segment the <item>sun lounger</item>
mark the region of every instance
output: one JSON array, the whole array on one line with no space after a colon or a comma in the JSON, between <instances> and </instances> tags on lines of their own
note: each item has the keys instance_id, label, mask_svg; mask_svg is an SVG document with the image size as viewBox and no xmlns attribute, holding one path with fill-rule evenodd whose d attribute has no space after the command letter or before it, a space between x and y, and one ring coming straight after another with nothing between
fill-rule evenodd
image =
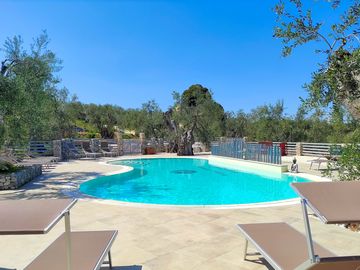
<instances>
[{"instance_id":1,"label":"sun lounger","mask_svg":"<svg viewBox=\"0 0 360 270\"><path fill-rule=\"evenodd\" d=\"M100 147L102 154L106 157L112 157L117 156L117 152L113 151L109 148L109 146L107 142L100 142Z\"/></svg>"},{"instance_id":2,"label":"sun lounger","mask_svg":"<svg viewBox=\"0 0 360 270\"><path fill-rule=\"evenodd\" d=\"M303 234L299 232L286 223L261 223L257 224L239 224L238 227L248 241L254 245L261 254L275 269L292 270L304 263L308 258L306 238ZM331 257L336 255L317 244L315 246L316 253L323 257ZM247 255L247 250L245 251L244 260ZM247 249L247 242L246 244L246 249Z\"/></svg>"},{"instance_id":3,"label":"sun lounger","mask_svg":"<svg viewBox=\"0 0 360 270\"><path fill-rule=\"evenodd\" d=\"M359 209L360 201L360 181L352 181L344 182L319 182L297 183L292 183L291 185L295 191L320 219L324 224L337 224L360 223L360 213Z\"/></svg>"},{"instance_id":4,"label":"sun lounger","mask_svg":"<svg viewBox=\"0 0 360 270\"><path fill-rule=\"evenodd\" d=\"M117 235L117 231L113 230L109 231L83 231L72 232L70 224L70 215L69 211L73 207L77 200L71 199L47 199L43 200L16 200L0 201L0 235L44 234L48 232L63 218L65 219L65 232L60 236L24 269L29 270L99 270L102 265L106 263L112 268L110 252L111 246ZM104 262L107 256L108 262Z\"/></svg>"},{"instance_id":5,"label":"sun lounger","mask_svg":"<svg viewBox=\"0 0 360 270\"><path fill-rule=\"evenodd\" d=\"M330 147L329 151L329 155L327 156L318 157L318 158L311 160L309 160L310 164L310 169L311 169L313 164L318 164L318 168L317 169L319 170L322 163L329 164L329 163L333 163L335 164L340 156L341 156L342 151L342 147L339 145L334 145Z\"/></svg>"},{"instance_id":6,"label":"sun lounger","mask_svg":"<svg viewBox=\"0 0 360 270\"><path fill-rule=\"evenodd\" d=\"M326 164L332 163L336 163L337 159L336 157L330 158L332 157L318 157L318 158L311 160L309 160L310 164L310 169L312 168L313 164L318 164L318 165L317 169L320 170L321 164L325 163Z\"/></svg>"},{"instance_id":7,"label":"sun lounger","mask_svg":"<svg viewBox=\"0 0 360 270\"><path fill-rule=\"evenodd\" d=\"M105 263L109 264L110 269L112 268L110 248L117 234L117 231L87 231L85 232L71 232L71 241L72 245L71 247L72 269L77 270L98 270L103 264L107 256L109 260ZM65 270L67 266L66 251L65 253L66 247L65 234L63 234L58 238L36 258L23 270Z\"/></svg>"},{"instance_id":8,"label":"sun lounger","mask_svg":"<svg viewBox=\"0 0 360 270\"><path fill-rule=\"evenodd\" d=\"M82 144L80 143L75 143L71 140L66 142L66 146L68 151L68 158L76 158L74 159L80 158L85 156L84 152L83 154Z\"/></svg>"},{"instance_id":9,"label":"sun lounger","mask_svg":"<svg viewBox=\"0 0 360 270\"><path fill-rule=\"evenodd\" d=\"M357 206L360 205L360 182L311 182L309 183L292 183L291 185L301 198L306 236L303 235L285 223L243 224L238 225L238 227L246 239L244 260L246 257L248 241L251 242L262 255L276 270L289 270L293 269L298 270L356 270L360 269L360 256L355 256L337 257L326 249L313 242L307 208L311 208L314 214L325 224L339 224L360 223L360 213Z\"/></svg>"},{"instance_id":10,"label":"sun lounger","mask_svg":"<svg viewBox=\"0 0 360 270\"><path fill-rule=\"evenodd\" d=\"M86 158L91 158L95 159L101 156L102 156L102 154L98 152L93 152L90 146L90 143L88 142L82 142L82 149L84 154Z\"/></svg>"},{"instance_id":11,"label":"sun lounger","mask_svg":"<svg viewBox=\"0 0 360 270\"><path fill-rule=\"evenodd\" d=\"M16 150L12 149L8 149L7 153L6 151L6 156L0 158L9 162L13 163L14 165L25 166L37 165L41 165L43 169L47 169L49 168L59 161L60 159L59 157L51 156L33 156L29 154L24 154L27 152L20 152L23 154L19 155L16 155Z\"/></svg>"}]
</instances>

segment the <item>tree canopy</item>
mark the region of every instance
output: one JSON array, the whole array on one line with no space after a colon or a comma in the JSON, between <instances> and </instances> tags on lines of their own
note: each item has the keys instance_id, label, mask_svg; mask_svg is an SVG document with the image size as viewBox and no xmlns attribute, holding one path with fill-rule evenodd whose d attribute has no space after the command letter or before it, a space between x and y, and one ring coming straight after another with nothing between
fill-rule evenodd
<instances>
[{"instance_id":1,"label":"tree canopy","mask_svg":"<svg viewBox=\"0 0 360 270\"><path fill-rule=\"evenodd\" d=\"M224 133L225 119L224 110L220 104L213 100L210 90L200 84L196 84L191 86L181 94L175 92L173 95L175 102L174 106L167 112L169 130L173 133L173 137L178 147L178 155L186 155L193 154L192 146L195 142L195 138L209 146L211 141L220 136Z\"/></svg>"},{"instance_id":2,"label":"tree canopy","mask_svg":"<svg viewBox=\"0 0 360 270\"><path fill-rule=\"evenodd\" d=\"M23 49L23 41L20 36L16 36L11 39L7 39L4 45L5 59L1 62L0 85L0 126L1 124L0 142L8 144L21 144L26 143L31 139L39 139L51 137L55 138L63 136L62 132L66 128L67 118L64 105L67 97L67 90L57 87L60 81L55 74L61 67L61 62L57 59L55 54L47 48L49 41L48 35L44 32L39 37L35 39L29 50Z\"/></svg>"},{"instance_id":3,"label":"tree canopy","mask_svg":"<svg viewBox=\"0 0 360 270\"><path fill-rule=\"evenodd\" d=\"M341 107L345 107L355 119L360 120L360 89L359 85L360 79L360 54L359 49L360 41L359 37L360 31L359 25L360 11L360 4L359 0L345 1L338 0L322 1L280 0L274 9L277 15L277 24L274 30L274 37L280 39L284 45L282 52L284 56L289 56L295 48L310 42L316 42L317 46L316 53L325 54L326 60L320 64L320 68L312 74L312 81L304 86L308 93L308 97L303 100L305 107L312 109L313 108L326 107L331 106L333 110L341 110ZM322 9L327 8L332 10L338 17L337 21L331 24L326 24L324 20L315 14L314 9L314 5L321 5Z\"/></svg>"}]
</instances>

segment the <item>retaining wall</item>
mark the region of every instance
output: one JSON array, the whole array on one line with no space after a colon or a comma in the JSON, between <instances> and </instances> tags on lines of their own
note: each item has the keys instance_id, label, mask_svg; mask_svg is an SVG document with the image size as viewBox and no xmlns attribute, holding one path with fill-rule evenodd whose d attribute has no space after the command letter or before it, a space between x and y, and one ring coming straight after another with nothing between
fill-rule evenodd
<instances>
[{"instance_id":1,"label":"retaining wall","mask_svg":"<svg viewBox=\"0 0 360 270\"><path fill-rule=\"evenodd\" d=\"M16 189L29 182L42 174L42 170L41 165L34 165L30 166L27 166L16 172L5 174L0 174L0 190L10 190Z\"/></svg>"}]
</instances>

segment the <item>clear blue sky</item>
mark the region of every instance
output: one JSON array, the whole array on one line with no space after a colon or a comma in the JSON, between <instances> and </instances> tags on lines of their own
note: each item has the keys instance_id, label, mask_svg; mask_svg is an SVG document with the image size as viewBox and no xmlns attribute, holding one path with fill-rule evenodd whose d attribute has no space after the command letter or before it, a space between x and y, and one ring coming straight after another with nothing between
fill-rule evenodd
<instances>
[{"instance_id":1,"label":"clear blue sky","mask_svg":"<svg viewBox=\"0 0 360 270\"><path fill-rule=\"evenodd\" d=\"M83 102L104 104L109 103L128 108L140 107L142 103L154 98L164 110L172 103L172 91L182 91L192 84L199 83L212 90L215 98L227 110L237 111L242 108L246 111L263 104L284 100L287 113L294 114L300 102L298 96L307 96L301 85L310 80L310 76L320 58L314 54L310 45L296 50L291 57L281 58L281 43L272 37L275 17L271 9L276 1L253 0L243 1L183 1L177 0L157 1L9 1L1 0L0 5L2 27L0 34L1 44L7 37L19 34L28 43L45 28L51 39L50 47L63 61L64 68L59 74L64 85ZM326 22L328 14L320 14Z\"/></svg>"}]
</instances>

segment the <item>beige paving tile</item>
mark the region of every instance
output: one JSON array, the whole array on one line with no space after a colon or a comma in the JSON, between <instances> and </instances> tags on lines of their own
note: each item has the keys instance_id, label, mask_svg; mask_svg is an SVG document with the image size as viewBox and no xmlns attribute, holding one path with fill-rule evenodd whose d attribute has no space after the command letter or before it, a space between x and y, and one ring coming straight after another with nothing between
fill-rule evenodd
<instances>
[{"instance_id":1,"label":"beige paving tile","mask_svg":"<svg viewBox=\"0 0 360 270\"><path fill-rule=\"evenodd\" d=\"M303 233L304 227L300 205L294 205L278 207L249 209L222 209L163 207L145 207L137 205L123 205L89 199L79 201L71 211L71 222L73 230L92 230L115 229L119 230L119 234L112 248L114 270L203 270L223 270L261 270L270 268L261 264L242 260L242 255L244 244L243 238L235 226L237 223L286 221ZM105 166L95 161L74 161L58 165L54 170L29 184L20 190L0 192L0 199L39 198L55 198L64 197L63 188L69 183L78 183L89 178L112 171L119 170L117 166ZM0 236L0 268L23 268L58 236L64 229L64 224L62 220L49 234L38 236ZM314 238L319 243L328 247L337 254L342 255L360 254L360 233L354 233L337 226L321 224L318 219L312 218L311 222Z\"/></svg>"}]
</instances>

